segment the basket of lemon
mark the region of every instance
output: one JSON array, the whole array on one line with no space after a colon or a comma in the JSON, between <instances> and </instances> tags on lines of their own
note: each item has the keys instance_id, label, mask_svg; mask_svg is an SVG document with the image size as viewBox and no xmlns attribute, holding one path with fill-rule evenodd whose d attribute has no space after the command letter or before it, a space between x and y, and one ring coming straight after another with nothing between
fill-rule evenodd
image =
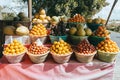
<instances>
[{"instance_id":1,"label":"basket of lemon","mask_svg":"<svg viewBox=\"0 0 120 80\"><path fill-rule=\"evenodd\" d=\"M5 56L9 63L18 63L22 61L23 57L27 51L27 49L22 45L23 44L16 40L13 40L13 42L9 44L4 48L3 55Z\"/></svg>"},{"instance_id":2,"label":"basket of lemon","mask_svg":"<svg viewBox=\"0 0 120 80\"><path fill-rule=\"evenodd\" d=\"M55 62L60 63L64 63L68 62L70 58L72 53L73 53L71 46L67 43L62 40L58 40L60 41L55 41L51 47L50 49L50 53L51 53L53 58Z\"/></svg>"}]
</instances>

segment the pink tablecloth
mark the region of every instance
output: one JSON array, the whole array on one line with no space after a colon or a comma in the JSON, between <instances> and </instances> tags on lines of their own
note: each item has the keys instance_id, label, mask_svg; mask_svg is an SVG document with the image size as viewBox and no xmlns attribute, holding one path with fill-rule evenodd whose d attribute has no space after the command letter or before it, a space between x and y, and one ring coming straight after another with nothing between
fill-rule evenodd
<instances>
[{"instance_id":1,"label":"pink tablecloth","mask_svg":"<svg viewBox=\"0 0 120 80\"><path fill-rule=\"evenodd\" d=\"M29 60L28 56L25 56L22 62L20 63L13 64L9 64L5 58L4 57L0 59L0 80L112 80L113 70L114 65L113 63L109 63L101 62L97 60L92 61L94 62L88 63L80 63L75 60L70 60L70 62L69 63L59 64L55 63L50 56L48 60L43 63L38 64L34 64Z\"/></svg>"}]
</instances>

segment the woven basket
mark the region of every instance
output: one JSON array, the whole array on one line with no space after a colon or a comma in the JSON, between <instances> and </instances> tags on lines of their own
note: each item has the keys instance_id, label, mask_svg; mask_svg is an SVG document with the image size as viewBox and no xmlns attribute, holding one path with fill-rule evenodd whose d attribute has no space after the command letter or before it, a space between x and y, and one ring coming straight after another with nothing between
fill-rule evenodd
<instances>
[{"instance_id":1,"label":"woven basket","mask_svg":"<svg viewBox=\"0 0 120 80\"><path fill-rule=\"evenodd\" d=\"M26 52L26 49L24 52L17 54L7 54L3 53L4 57L5 56L9 63L17 63L21 62Z\"/></svg>"},{"instance_id":2,"label":"woven basket","mask_svg":"<svg viewBox=\"0 0 120 80\"><path fill-rule=\"evenodd\" d=\"M105 62L114 62L116 58L116 57L119 52L105 52L98 50L97 55L98 59Z\"/></svg>"},{"instance_id":3,"label":"woven basket","mask_svg":"<svg viewBox=\"0 0 120 80\"><path fill-rule=\"evenodd\" d=\"M36 63L41 63L45 61L49 53L49 51L43 54L38 54L38 55L27 52L27 53L29 57L32 62L38 64Z\"/></svg>"},{"instance_id":4,"label":"woven basket","mask_svg":"<svg viewBox=\"0 0 120 80\"><path fill-rule=\"evenodd\" d=\"M74 52L69 52L71 53L61 55L54 53L51 52L53 58L55 62L60 63L66 63L70 60L71 54Z\"/></svg>"},{"instance_id":5,"label":"woven basket","mask_svg":"<svg viewBox=\"0 0 120 80\"><path fill-rule=\"evenodd\" d=\"M33 42L34 42L38 39L40 39L43 44L45 43L47 39L47 35L42 36L34 35L29 35L32 43Z\"/></svg>"},{"instance_id":6,"label":"woven basket","mask_svg":"<svg viewBox=\"0 0 120 80\"><path fill-rule=\"evenodd\" d=\"M76 59L80 62L85 63L91 62L92 61L94 57L97 52L96 50L95 52L94 52L90 54L86 54L75 52Z\"/></svg>"}]
</instances>

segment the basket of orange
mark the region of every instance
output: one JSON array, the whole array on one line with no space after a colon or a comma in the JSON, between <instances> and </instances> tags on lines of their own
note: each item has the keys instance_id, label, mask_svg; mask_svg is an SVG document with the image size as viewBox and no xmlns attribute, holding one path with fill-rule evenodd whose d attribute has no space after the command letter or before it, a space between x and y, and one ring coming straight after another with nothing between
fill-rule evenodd
<instances>
[{"instance_id":1,"label":"basket of orange","mask_svg":"<svg viewBox=\"0 0 120 80\"><path fill-rule=\"evenodd\" d=\"M37 40L39 38L43 44L44 42L45 44L47 37L47 31L46 27L42 24L34 24L31 30L30 29L30 34L31 42L33 42Z\"/></svg>"},{"instance_id":2,"label":"basket of orange","mask_svg":"<svg viewBox=\"0 0 120 80\"><path fill-rule=\"evenodd\" d=\"M47 57L49 52L49 48L44 46L45 45L40 45L42 44L38 42L39 38L37 41L32 43L28 49L28 52L27 53L30 59L33 63L41 63L45 61Z\"/></svg>"},{"instance_id":3,"label":"basket of orange","mask_svg":"<svg viewBox=\"0 0 120 80\"><path fill-rule=\"evenodd\" d=\"M80 25L84 26L85 24L85 19L82 15L78 14L75 14L73 17L69 18L67 23L67 27L70 28L74 26Z\"/></svg>"},{"instance_id":4,"label":"basket of orange","mask_svg":"<svg viewBox=\"0 0 120 80\"><path fill-rule=\"evenodd\" d=\"M86 63L91 62L92 61L94 57L97 52L97 51L93 45L89 43L87 39L85 39L81 41L74 50L76 58L79 62Z\"/></svg>"},{"instance_id":5,"label":"basket of orange","mask_svg":"<svg viewBox=\"0 0 120 80\"><path fill-rule=\"evenodd\" d=\"M21 45L23 44L16 40L13 40L13 42L9 44L4 48L3 55L5 56L9 63L18 63L22 61L23 57L27 51L26 47L23 46L25 45Z\"/></svg>"},{"instance_id":6,"label":"basket of orange","mask_svg":"<svg viewBox=\"0 0 120 80\"><path fill-rule=\"evenodd\" d=\"M78 23L85 23L85 19L82 15L78 14L75 15L71 18L68 19L68 22L72 22L73 24L73 22Z\"/></svg>"},{"instance_id":7,"label":"basket of orange","mask_svg":"<svg viewBox=\"0 0 120 80\"><path fill-rule=\"evenodd\" d=\"M104 40L106 39L104 38L110 37L110 33L106 28L105 26L99 26L97 30L94 31L93 35L89 36L88 38L89 42L95 46L97 46L97 44Z\"/></svg>"},{"instance_id":8,"label":"basket of orange","mask_svg":"<svg viewBox=\"0 0 120 80\"><path fill-rule=\"evenodd\" d=\"M112 41L110 38L106 38L106 39L100 42L97 46L98 53L97 54L98 59L105 62L114 62L118 53L120 52L118 45L117 46L116 42Z\"/></svg>"}]
</instances>

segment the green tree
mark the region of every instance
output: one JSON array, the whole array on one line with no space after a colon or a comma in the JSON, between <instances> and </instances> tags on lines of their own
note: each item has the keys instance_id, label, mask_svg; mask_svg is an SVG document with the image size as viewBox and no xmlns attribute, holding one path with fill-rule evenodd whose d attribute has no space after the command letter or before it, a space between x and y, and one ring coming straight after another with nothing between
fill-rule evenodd
<instances>
[{"instance_id":1,"label":"green tree","mask_svg":"<svg viewBox=\"0 0 120 80\"><path fill-rule=\"evenodd\" d=\"M75 15L73 14L79 13L85 17L91 17L95 15L97 13L104 7L108 5L109 4L105 1L107 0L32 0L33 15L36 11L37 12L41 9L39 8L43 8L47 11L47 15L54 16L65 15L69 17ZM25 2L29 0L23 0Z\"/></svg>"}]
</instances>

